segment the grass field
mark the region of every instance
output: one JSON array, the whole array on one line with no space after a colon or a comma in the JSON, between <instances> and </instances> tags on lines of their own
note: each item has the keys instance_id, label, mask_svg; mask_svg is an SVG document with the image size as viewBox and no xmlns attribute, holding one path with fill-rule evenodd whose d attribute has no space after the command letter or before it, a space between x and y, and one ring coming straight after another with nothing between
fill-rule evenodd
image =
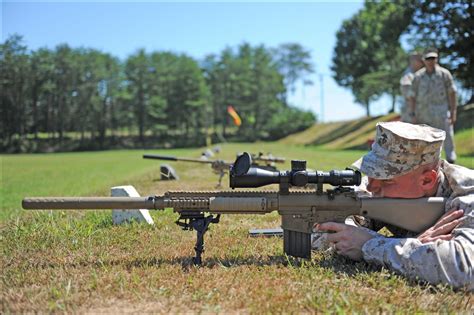
<instances>
[{"instance_id":1,"label":"grass field","mask_svg":"<svg viewBox=\"0 0 474 315\"><path fill-rule=\"evenodd\" d=\"M167 190L209 190L214 188L218 178L207 165L172 163L181 177L181 181L159 181L159 162L140 158L144 152L199 157L201 150L119 151L28 155L3 155L1 189L2 207L0 228L1 260L1 313L50 312L165 312L306 313L396 312L405 313L428 312L474 312L473 294L411 282L384 269L376 268L364 263L354 263L326 252L314 253L312 261L297 260L284 255L281 238L248 238L249 228L270 228L280 225L278 214L262 216L227 215L207 233L203 267L193 267L190 258L194 252L195 232L183 231L173 223L178 217L170 211L152 214L156 226L136 224L113 226L110 211L25 211L20 209L20 200L26 196L62 196L109 195L111 186L133 184L142 195L159 194ZM327 151L317 147L275 143L225 144L219 158L233 160L237 151L267 152L286 157L288 161L280 168L288 168L290 159L307 159L309 168L324 170L345 168L365 151ZM463 157L458 161L467 166L472 165L474 157Z\"/></svg>"}]
</instances>

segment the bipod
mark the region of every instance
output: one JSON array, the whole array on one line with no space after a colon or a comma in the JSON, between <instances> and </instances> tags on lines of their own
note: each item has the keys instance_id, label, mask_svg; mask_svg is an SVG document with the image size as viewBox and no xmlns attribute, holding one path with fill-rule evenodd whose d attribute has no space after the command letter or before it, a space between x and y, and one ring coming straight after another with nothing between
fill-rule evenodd
<instances>
[{"instance_id":1,"label":"bipod","mask_svg":"<svg viewBox=\"0 0 474 315\"><path fill-rule=\"evenodd\" d=\"M198 266L202 264L202 254L204 251L204 235L207 231L211 223L219 223L220 217L219 213L215 218L212 214L206 217L202 213L195 216L184 216L186 217L181 216L176 223L184 229L187 230L196 230L197 236L195 247L194 247L196 255L193 259L193 264ZM179 220L185 220L183 222Z\"/></svg>"}]
</instances>

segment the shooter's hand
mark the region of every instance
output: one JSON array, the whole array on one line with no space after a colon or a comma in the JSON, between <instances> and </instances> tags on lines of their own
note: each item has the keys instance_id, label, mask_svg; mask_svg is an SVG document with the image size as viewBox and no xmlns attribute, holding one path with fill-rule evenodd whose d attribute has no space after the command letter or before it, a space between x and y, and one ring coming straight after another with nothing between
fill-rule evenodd
<instances>
[{"instance_id":1,"label":"shooter's hand","mask_svg":"<svg viewBox=\"0 0 474 315\"><path fill-rule=\"evenodd\" d=\"M459 210L453 209L443 215L436 223L436 224L418 236L417 239L424 243L433 242L437 240L451 240L454 236L451 234L452 230L462 222L463 218L464 210Z\"/></svg>"},{"instance_id":2,"label":"shooter's hand","mask_svg":"<svg viewBox=\"0 0 474 315\"><path fill-rule=\"evenodd\" d=\"M362 228L334 222L325 222L327 223L318 224L314 227L319 231L331 231L336 233L327 234L327 241L333 244L337 253L352 259L355 260L360 260L363 258L362 247L366 242L374 237L374 236Z\"/></svg>"}]
</instances>

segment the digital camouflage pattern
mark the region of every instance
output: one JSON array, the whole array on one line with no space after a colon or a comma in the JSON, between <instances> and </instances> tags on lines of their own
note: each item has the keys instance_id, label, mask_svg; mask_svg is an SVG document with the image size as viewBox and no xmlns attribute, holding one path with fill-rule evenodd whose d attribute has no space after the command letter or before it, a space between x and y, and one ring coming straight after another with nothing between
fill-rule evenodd
<instances>
[{"instance_id":1,"label":"digital camouflage pattern","mask_svg":"<svg viewBox=\"0 0 474 315\"><path fill-rule=\"evenodd\" d=\"M433 284L447 284L457 288L463 288L474 292L474 171L470 169L448 163L443 161L440 168L441 179L435 196L447 198L445 211L456 209L464 210L463 221L452 232L454 238L448 241L440 240L423 244L416 238L398 236L398 238L388 238L379 234L374 238L366 242L362 248L364 260L368 262L378 264L405 275L409 278L423 280Z\"/></svg>"},{"instance_id":2,"label":"digital camouflage pattern","mask_svg":"<svg viewBox=\"0 0 474 315\"><path fill-rule=\"evenodd\" d=\"M425 125L417 125L401 122L381 122L376 124L376 136L370 152L352 165L368 176L377 179L389 179L403 175L419 167L439 160L442 146L445 135L445 131Z\"/></svg>"}]
</instances>

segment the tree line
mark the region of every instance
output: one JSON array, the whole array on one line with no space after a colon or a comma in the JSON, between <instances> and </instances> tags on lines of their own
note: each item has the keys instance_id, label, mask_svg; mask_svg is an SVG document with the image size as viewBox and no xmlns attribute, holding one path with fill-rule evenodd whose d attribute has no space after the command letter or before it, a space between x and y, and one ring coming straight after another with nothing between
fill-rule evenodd
<instances>
[{"instance_id":1,"label":"tree line","mask_svg":"<svg viewBox=\"0 0 474 315\"><path fill-rule=\"evenodd\" d=\"M254 46L244 43L235 48L226 48L221 53L209 55L200 61L184 54L158 51L150 52L140 49L123 61L110 54L88 48L73 48L66 44L59 45L55 49L41 48L37 50L28 50L20 35L12 35L0 45L1 112L2 151L20 152L42 150L34 145L42 140L61 145L73 137L78 145L69 149L97 149L109 147L111 141L120 146L120 140L131 136L135 146L144 147L151 143L175 146L204 145L208 137L230 137L235 140L251 141L276 139L293 132L307 128L315 122L315 116L310 112L300 110L288 104L287 97L298 80L308 83L307 77L313 72L310 53L298 44L284 44L276 48L269 48L262 45ZM227 112L228 105L233 106L242 119L242 125L238 127L234 125Z\"/></svg>"},{"instance_id":2,"label":"tree line","mask_svg":"<svg viewBox=\"0 0 474 315\"><path fill-rule=\"evenodd\" d=\"M277 139L310 126L317 119L312 113L300 110L287 104L288 94L293 92L297 82L312 84L308 77L314 72L309 51L300 45L290 43L271 48L262 45L254 46L244 43L236 47L229 47L217 54L211 54L200 60L172 52L138 50L123 61L110 54L88 48L73 48L65 44L49 49L28 50L20 35L13 35L0 44L0 74L1 86L0 129L2 136L1 151L38 151L37 144L41 140L62 144L72 137L80 144L68 149L83 149L131 146L165 146L204 145L207 137L249 141ZM399 80L407 66L407 50L420 50L424 47L435 46L441 51L441 63L451 71L464 92L464 101L473 102L474 81L473 54L473 2L458 0L434 1L410 0L380 1L366 1L362 9L343 23L337 33L331 69L338 84L351 90L357 103L364 106L369 117L371 103L383 95L391 96L393 112L399 95ZM235 127L226 111L229 105L233 106L242 118L242 126Z\"/></svg>"},{"instance_id":3,"label":"tree line","mask_svg":"<svg viewBox=\"0 0 474 315\"><path fill-rule=\"evenodd\" d=\"M465 97L462 101L470 103L474 102L474 66L473 62L474 48L474 7L472 1L455 0L435 1L414 0L372 1L366 0L362 9L353 16L343 22L336 35L336 44L334 49L332 70L334 78L338 84L351 90L357 103L364 107L368 116L370 116L370 104L383 95L389 95L392 100L392 107L391 112L395 110L396 99L399 94L399 80L408 65L406 48L422 52L424 48L431 47L437 48L441 54L440 62L452 72L455 79L463 88ZM405 43L405 50L402 46L402 39Z\"/></svg>"}]
</instances>

